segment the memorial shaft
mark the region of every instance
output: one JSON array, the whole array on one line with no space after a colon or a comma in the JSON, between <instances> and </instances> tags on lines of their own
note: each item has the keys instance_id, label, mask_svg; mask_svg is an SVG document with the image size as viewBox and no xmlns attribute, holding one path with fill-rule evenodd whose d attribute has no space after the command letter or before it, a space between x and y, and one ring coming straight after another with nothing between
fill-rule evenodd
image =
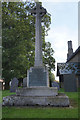
<instances>
[{"instance_id":1,"label":"memorial shaft","mask_svg":"<svg viewBox=\"0 0 80 120\"><path fill-rule=\"evenodd\" d=\"M36 3L36 7L30 11L32 12L31 13L35 15L36 19L35 26L36 26L35 31L35 66L43 66L42 53L42 38L41 25L41 19L44 15L45 13L46 15L46 9L45 9L38 3Z\"/></svg>"},{"instance_id":2,"label":"memorial shaft","mask_svg":"<svg viewBox=\"0 0 80 120\"><path fill-rule=\"evenodd\" d=\"M42 66L43 65L42 58L42 40L41 27L41 17L39 12L37 12L36 17L36 33L35 46L35 66ZM37 8L38 10L38 5Z\"/></svg>"},{"instance_id":3,"label":"memorial shaft","mask_svg":"<svg viewBox=\"0 0 80 120\"><path fill-rule=\"evenodd\" d=\"M32 14L34 15L36 19L35 24L35 63L34 67L29 68L31 69L27 72L27 86L29 87L36 86L34 87L39 86L47 86L48 88L49 84L48 73L47 67L46 69L43 65L42 56L42 39L41 24L41 19L44 15L45 13L46 15L46 9L43 8L40 4L41 3L36 3L36 7L31 10L31 14Z\"/></svg>"}]
</instances>

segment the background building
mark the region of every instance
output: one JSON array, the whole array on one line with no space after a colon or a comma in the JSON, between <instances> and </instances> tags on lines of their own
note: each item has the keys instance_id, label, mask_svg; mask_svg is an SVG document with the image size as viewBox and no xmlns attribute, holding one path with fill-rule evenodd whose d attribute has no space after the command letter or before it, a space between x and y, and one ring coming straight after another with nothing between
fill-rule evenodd
<instances>
[{"instance_id":1,"label":"background building","mask_svg":"<svg viewBox=\"0 0 80 120\"><path fill-rule=\"evenodd\" d=\"M68 50L67 59L66 63L58 63L57 66L57 76L59 76L59 79L60 87L63 87L66 92L75 92L78 90L76 89L80 87L80 45L77 50L73 53L72 42L73 41L68 41Z\"/></svg>"}]
</instances>

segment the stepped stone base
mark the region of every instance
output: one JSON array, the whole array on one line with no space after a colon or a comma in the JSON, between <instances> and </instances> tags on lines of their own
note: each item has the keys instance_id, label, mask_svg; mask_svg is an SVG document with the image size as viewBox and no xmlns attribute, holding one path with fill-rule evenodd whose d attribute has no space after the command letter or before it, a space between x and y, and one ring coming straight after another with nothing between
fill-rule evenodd
<instances>
[{"instance_id":1,"label":"stepped stone base","mask_svg":"<svg viewBox=\"0 0 80 120\"><path fill-rule=\"evenodd\" d=\"M48 106L62 107L68 107L69 105L69 100L68 96L67 96L64 94L59 94L56 96L20 96L14 95L8 96L3 98L3 106L34 106L32 105L36 106L37 105L42 106L46 106L50 105Z\"/></svg>"},{"instance_id":2,"label":"stepped stone base","mask_svg":"<svg viewBox=\"0 0 80 120\"><path fill-rule=\"evenodd\" d=\"M57 87L26 87L24 88L18 88L16 91L16 95L21 96L54 96L58 95L58 92Z\"/></svg>"},{"instance_id":3,"label":"stepped stone base","mask_svg":"<svg viewBox=\"0 0 80 120\"><path fill-rule=\"evenodd\" d=\"M49 106L47 105L51 106L68 107L69 105L69 100L68 96L64 95L66 94L60 93L58 95L57 88L58 87L51 87L53 88L47 87L30 87L28 88L20 88L16 90L16 95L6 96L8 97L3 97L3 106L34 106L32 105L37 106L35 105L44 106Z\"/></svg>"}]
</instances>

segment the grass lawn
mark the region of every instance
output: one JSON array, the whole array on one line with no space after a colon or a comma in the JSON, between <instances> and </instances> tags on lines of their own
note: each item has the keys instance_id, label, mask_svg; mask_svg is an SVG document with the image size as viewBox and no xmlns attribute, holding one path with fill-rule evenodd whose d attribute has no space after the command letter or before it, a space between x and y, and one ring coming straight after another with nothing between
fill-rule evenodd
<instances>
[{"instance_id":1,"label":"grass lawn","mask_svg":"<svg viewBox=\"0 0 80 120\"><path fill-rule=\"evenodd\" d=\"M2 100L2 91L0 89L0 103Z\"/></svg>"},{"instance_id":2,"label":"grass lawn","mask_svg":"<svg viewBox=\"0 0 80 120\"><path fill-rule=\"evenodd\" d=\"M66 95L69 96L71 106L69 107L3 107L2 110L2 114L3 118L78 118L78 93L76 92L66 92ZM7 90L8 91L3 91L3 97L6 96L13 94L15 93L11 93ZM63 88L62 90L61 88L59 92L64 92Z\"/></svg>"},{"instance_id":3,"label":"grass lawn","mask_svg":"<svg viewBox=\"0 0 80 120\"><path fill-rule=\"evenodd\" d=\"M3 90L2 93L2 97L8 96L13 94L17 94L14 92L15 93L11 92L10 91L10 90Z\"/></svg>"}]
</instances>

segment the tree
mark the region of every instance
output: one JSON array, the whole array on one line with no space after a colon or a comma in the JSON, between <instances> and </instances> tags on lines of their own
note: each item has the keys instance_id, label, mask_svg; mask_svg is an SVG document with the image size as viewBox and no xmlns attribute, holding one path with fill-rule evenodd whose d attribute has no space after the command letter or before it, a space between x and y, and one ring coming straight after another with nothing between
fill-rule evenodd
<instances>
[{"instance_id":1,"label":"tree","mask_svg":"<svg viewBox=\"0 0 80 120\"><path fill-rule=\"evenodd\" d=\"M55 70L55 59L53 57L54 51L51 47L51 43L49 42L45 42L43 45L43 61L45 66L48 67L49 73L51 70Z\"/></svg>"},{"instance_id":2,"label":"tree","mask_svg":"<svg viewBox=\"0 0 80 120\"><path fill-rule=\"evenodd\" d=\"M2 77L5 79L6 85L7 88L9 84L9 82L12 78L16 76L18 78L22 78L26 76L27 72L27 71L30 67L34 65L34 60L35 52L34 54L35 46L35 19L30 13L30 9L32 9L35 5L35 3L30 3L22 2L24 3L17 2L19 3L13 2L7 2L9 3L4 2L2 5L2 44L3 48L2 53L2 60L3 58L2 65L3 70L2 73ZM51 51L51 45L46 45L50 43L45 43L45 35L46 35L50 25L51 21L50 14L48 13L43 17L42 22L43 20L42 31L42 37L43 43L45 48L43 48L44 54L42 54L46 57L43 58L44 59L44 63L47 65L49 64L49 71L50 69L50 65L52 70L52 67L55 67L48 62L50 61L46 59L50 59L51 55L52 54L47 51L52 52L54 51ZM45 56L48 52L48 58Z\"/></svg>"}]
</instances>

